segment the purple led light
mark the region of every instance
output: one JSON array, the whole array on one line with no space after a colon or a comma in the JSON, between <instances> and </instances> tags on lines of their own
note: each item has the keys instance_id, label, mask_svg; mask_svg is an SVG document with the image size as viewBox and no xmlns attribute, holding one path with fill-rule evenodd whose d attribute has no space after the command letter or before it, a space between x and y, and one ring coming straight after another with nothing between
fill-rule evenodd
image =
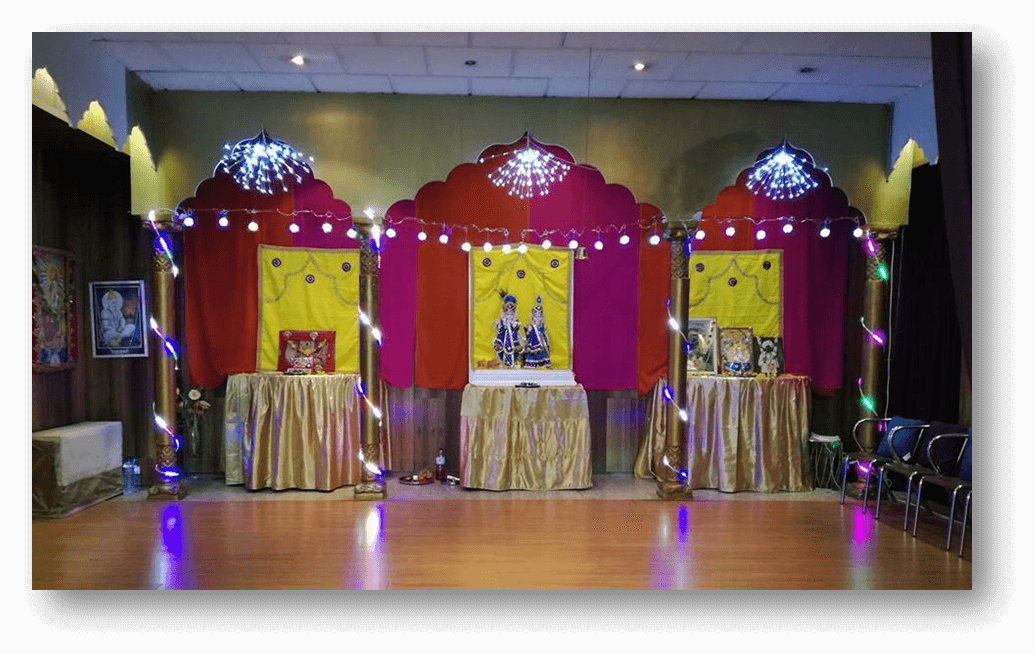
<instances>
[{"instance_id":1,"label":"purple led light","mask_svg":"<svg viewBox=\"0 0 1035 654\"><path fill-rule=\"evenodd\" d=\"M866 253L870 256L875 256L877 253L877 247L876 243L873 238L869 238L865 241L865 245Z\"/></svg>"},{"instance_id":2,"label":"purple led light","mask_svg":"<svg viewBox=\"0 0 1035 654\"><path fill-rule=\"evenodd\" d=\"M883 331L878 329L879 330L874 330L870 333L870 337L873 342L880 346L884 346L886 342L886 337Z\"/></svg>"},{"instance_id":3,"label":"purple led light","mask_svg":"<svg viewBox=\"0 0 1035 654\"><path fill-rule=\"evenodd\" d=\"M663 389L663 397L669 402L673 402L673 395L671 389L668 385L665 385Z\"/></svg>"}]
</instances>

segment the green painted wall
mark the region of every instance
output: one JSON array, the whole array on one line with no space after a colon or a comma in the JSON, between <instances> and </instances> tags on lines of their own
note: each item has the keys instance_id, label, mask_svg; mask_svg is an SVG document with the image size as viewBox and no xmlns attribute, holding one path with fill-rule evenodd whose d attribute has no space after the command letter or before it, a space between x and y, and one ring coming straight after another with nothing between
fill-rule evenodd
<instances>
[{"instance_id":1,"label":"green painted wall","mask_svg":"<svg viewBox=\"0 0 1035 654\"><path fill-rule=\"evenodd\" d=\"M131 84L129 105L132 123L141 125L158 167L158 175L134 177L134 212L142 213L151 207L171 207L193 193L198 183L210 176L225 144L252 137L264 126L273 135L314 156L316 174L355 209L373 205L380 213L396 200L412 198L424 183L444 179L453 166L475 160L480 151L491 144L515 141L527 128L539 141L565 146L580 162L599 167L608 182L626 185L638 199L659 205L669 216L688 216L713 201L720 189L732 183L741 169L749 166L758 152L779 142L784 137L811 152L858 208L868 214L877 184L883 182L890 127L889 110L883 105L674 100L510 98L309 93L154 92Z\"/></svg>"}]
</instances>

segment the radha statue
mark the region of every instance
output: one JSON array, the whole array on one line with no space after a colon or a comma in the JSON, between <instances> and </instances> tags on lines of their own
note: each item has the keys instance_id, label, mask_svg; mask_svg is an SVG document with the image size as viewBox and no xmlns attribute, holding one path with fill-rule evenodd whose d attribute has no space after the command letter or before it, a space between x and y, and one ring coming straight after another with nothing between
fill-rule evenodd
<instances>
[{"instance_id":1,"label":"radha statue","mask_svg":"<svg viewBox=\"0 0 1035 654\"><path fill-rule=\"evenodd\" d=\"M518 366L521 354L525 347L525 339L517 313L515 297L503 291L498 291L503 301L500 317L494 324L496 334L493 344L495 352L505 367L512 368Z\"/></svg>"},{"instance_id":2,"label":"radha statue","mask_svg":"<svg viewBox=\"0 0 1035 654\"><path fill-rule=\"evenodd\" d=\"M536 305L531 312L530 323L526 328L526 345L524 353L524 368L547 368L551 366L549 338L546 327L541 295L536 297Z\"/></svg>"}]
</instances>

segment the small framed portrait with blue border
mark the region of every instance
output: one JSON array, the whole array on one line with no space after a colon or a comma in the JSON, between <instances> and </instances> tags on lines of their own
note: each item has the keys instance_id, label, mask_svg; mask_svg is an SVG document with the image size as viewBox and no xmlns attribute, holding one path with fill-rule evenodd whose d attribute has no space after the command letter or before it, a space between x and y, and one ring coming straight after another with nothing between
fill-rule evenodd
<instances>
[{"instance_id":1,"label":"small framed portrait with blue border","mask_svg":"<svg viewBox=\"0 0 1035 654\"><path fill-rule=\"evenodd\" d=\"M147 309L144 280L89 282L92 346L93 356L99 358L130 357L148 357L148 320L146 314Z\"/></svg>"}]
</instances>

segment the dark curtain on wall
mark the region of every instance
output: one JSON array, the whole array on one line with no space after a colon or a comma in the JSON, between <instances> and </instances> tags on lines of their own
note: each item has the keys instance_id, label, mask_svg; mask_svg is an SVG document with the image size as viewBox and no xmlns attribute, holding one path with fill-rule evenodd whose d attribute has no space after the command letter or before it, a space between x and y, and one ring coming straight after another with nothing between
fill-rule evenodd
<instances>
[{"instance_id":1,"label":"dark curtain on wall","mask_svg":"<svg viewBox=\"0 0 1035 654\"><path fill-rule=\"evenodd\" d=\"M971 33L932 33L932 61L937 131L949 258L952 264L951 273L963 348L968 370L972 370L972 329L971 324L972 254L971 231L972 227L971 92Z\"/></svg>"},{"instance_id":2,"label":"dark curtain on wall","mask_svg":"<svg viewBox=\"0 0 1035 654\"><path fill-rule=\"evenodd\" d=\"M890 368L888 392L888 414L955 423L959 412L961 334L947 233L947 223L942 201L942 185L938 165L924 165L913 170L908 225L902 228L895 245L890 311Z\"/></svg>"}]
</instances>

